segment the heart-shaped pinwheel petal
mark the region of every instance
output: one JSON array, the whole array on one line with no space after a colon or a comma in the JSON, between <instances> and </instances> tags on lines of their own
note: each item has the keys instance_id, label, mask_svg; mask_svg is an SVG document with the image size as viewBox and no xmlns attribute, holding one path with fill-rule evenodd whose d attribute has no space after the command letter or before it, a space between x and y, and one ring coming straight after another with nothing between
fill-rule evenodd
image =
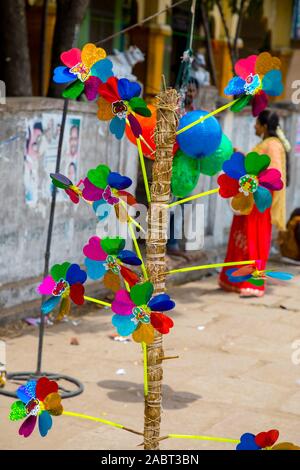
<instances>
[{"instance_id":1,"label":"heart-shaped pinwheel petal","mask_svg":"<svg viewBox=\"0 0 300 470\"><path fill-rule=\"evenodd\" d=\"M48 433L48 432L52 427L52 418L48 411L43 411L39 416L38 424L39 428L40 435L43 437L45 437Z\"/></svg>"},{"instance_id":2,"label":"heart-shaped pinwheel petal","mask_svg":"<svg viewBox=\"0 0 300 470\"><path fill-rule=\"evenodd\" d=\"M69 50L62 53L60 56L61 61L69 68L71 68L81 62L81 50L77 48L73 48Z\"/></svg>"},{"instance_id":3,"label":"heart-shaped pinwheel petal","mask_svg":"<svg viewBox=\"0 0 300 470\"><path fill-rule=\"evenodd\" d=\"M108 166L101 164L102 165L98 165L95 169L90 169L87 174L87 177L90 182L96 187L101 189L105 189L108 183L107 182L108 177L110 173L110 170Z\"/></svg>"},{"instance_id":4,"label":"heart-shaped pinwheel petal","mask_svg":"<svg viewBox=\"0 0 300 470\"><path fill-rule=\"evenodd\" d=\"M22 401L15 401L11 406L10 410L9 419L12 421L14 421L22 419L27 416L25 405Z\"/></svg>"},{"instance_id":5,"label":"heart-shaped pinwheel petal","mask_svg":"<svg viewBox=\"0 0 300 470\"><path fill-rule=\"evenodd\" d=\"M138 328L133 332L132 337L135 342L142 343L150 344L153 343L154 339L154 329L152 325L150 324L139 323Z\"/></svg>"},{"instance_id":6,"label":"heart-shaped pinwheel petal","mask_svg":"<svg viewBox=\"0 0 300 470\"><path fill-rule=\"evenodd\" d=\"M135 306L135 305L131 299L128 292L125 290L119 290L116 294L111 307L112 311L117 314L123 316L127 316L132 314L132 311Z\"/></svg>"},{"instance_id":7,"label":"heart-shaped pinwheel petal","mask_svg":"<svg viewBox=\"0 0 300 470\"><path fill-rule=\"evenodd\" d=\"M250 433L246 433L242 435L240 439L240 443L237 445L236 450L259 450L262 448L256 444L255 439L255 435L254 435Z\"/></svg>"},{"instance_id":8,"label":"heart-shaped pinwheel petal","mask_svg":"<svg viewBox=\"0 0 300 470\"><path fill-rule=\"evenodd\" d=\"M52 277L52 276L49 275L45 277L42 282L37 288L37 292L42 295L51 295L56 284Z\"/></svg>"},{"instance_id":9,"label":"heart-shaped pinwheel petal","mask_svg":"<svg viewBox=\"0 0 300 470\"><path fill-rule=\"evenodd\" d=\"M147 281L141 284L137 284L132 288L130 292L130 296L135 305L147 305L152 296L154 289L153 284L149 281Z\"/></svg>"},{"instance_id":10,"label":"heart-shaped pinwheel petal","mask_svg":"<svg viewBox=\"0 0 300 470\"><path fill-rule=\"evenodd\" d=\"M245 155L239 152L234 152L236 153L233 153L230 159L225 161L223 165L223 170L228 176L237 180L246 174L245 163Z\"/></svg>"},{"instance_id":11,"label":"heart-shaped pinwheel petal","mask_svg":"<svg viewBox=\"0 0 300 470\"><path fill-rule=\"evenodd\" d=\"M264 448L273 446L277 440L279 436L279 431L275 429L266 432L262 432L256 435L255 438L255 442L259 447Z\"/></svg>"},{"instance_id":12,"label":"heart-shaped pinwheel petal","mask_svg":"<svg viewBox=\"0 0 300 470\"><path fill-rule=\"evenodd\" d=\"M90 279L97 280L101 279L104 275L106 273L107 269L104 262L94 260L87 258L85 260L85 265L87 269L87 273Z\"/></svg>"},{"instance_id":13,"label":"heart-shaped pinwheel petal","mask_svg":"<svg viewBox=\"0 0 300 470\"><path fill-rule=\"evenodd\" d=\"M127 264L135 266L140 266L142 263L141 259L137 257L133 251L129 250L123 250L118 253L118 259L124 263Z\"/></svg>"},{"instance_id":14,"label":"heart-shaped pinwheel petal","mask_svg":"<svg viewBox=\"0 0 300 470\"><path fill-rule=\"evenodd\" d=\"M19 435L20 435L26 438L30 436L32 433L35 427L37 419L37 416L31 415L22 423L22 424L19 430Z\"/></svg>"},{"instance_id":15,"label":"heart-shaped pinwheel petal","mask_svg":"<svg viewBox=\"0 0 300 470\"><path fill-rule=\"evenodd\" d=\"M138 97L141 93L141 86L136 82L132 82L125 78L123 78L118 80L118 92L122 100L130 101L129 100L134 97Z\"/></svg>"},{"instance_id":16,"label":"heart-shaped pinwheel petal","mask_svg":"<svg viewBox=\"0 0 300 470\"><path fill-rule=\"evenodd\" d=\"M106 58L97 62L93 65L91 70L92 76L96 76L100 79L102 83L105 83L112 75L113 77L113 65L111 61Z\"/></svg>"},{"instance_id":17,"label":"heart-shaped pinwheel petal","mask_svg":"<svg viewBox=\"0 0 300 470\"><path fill-rule=\"evenodd\" d=\"M154 311L159 311L161 312L170 310L174 308L175 306L175 302L171 300L168 294L161 294L154 296L148 303L148 307L149 307Z\"/></svg>"},{"instance_id":18,"label":"heart-shaped pinwheel petal","mask_svg":"<svg viewBox=\"0 0 300 470\"><path fill-rule=\"evenodd\" d=\"M57 393L58 391L58 386L57 382L49 380L47 377L42 377L37 381L36 388L36 396L40 401L44 401L45 398L51 393Z\"/></svg>"},{"instance_id":19,"label":"heart-shaped pinwheel petal","mask_svg":"<svg viewBox=\"0 0 300 470\"><path fill-rule=\"evenodd\" d=\"M132 181L129 177L123 176L120 174L116 172L111 172L108 176L107 181L109 186L110 186L116 189L121 190L128 188L132 183Z\"/></svg>"},{"instance_id":20,"label":"heart-shaped pinwheel petal","mask_svg":"<svg viewBox=\"0 0 300 470\"><path fill-rule=\"evenodd\" d=\"M137 328L137 323L133 322L134 316L134 315L125 316L121 315L114 315L112 318L112 323L116 328L119 335L123 336L127 336L133 333L136 328Z\"/></svg>"},{"instance_id":21,"label":"heart-shaped pinwheel petal","mask_svg":"<svg viewBox=\"0 0 300 470\"><path fill-rule=\"evenodd\" d=\"M152 310L151 315L151 323L154 328L159 332L162 334L166 334L169 333L170 328L174 327L174 323L172 319L166 315L163 314L159 312L153 312Z\"/></svg>"},{"instance_id":22,"label":"heart-shaped pinwheel petal","mask_svg":"<svg viewBox=\"0 0 300 470\"><path fill-rule=\"evenodd\" d=\"M36 394L36 381L34 380L30 380L24 385L22 385L18 388L16 393L18 398L24 402L26 405L29 400L37 395Z\"/></svg>"},{"instance_id":23,"label":"heart-shaped pinwheel petal","mask_svg":"<svg viewBox=\"0 0 300 470\"><path fill-rule=\"evenodd\" d=\"M91 101L95 100L97 98L98 94L98 90L100 83L101 83L99 78L98 77L90 76L88 80L86 80L85 85L85 94L88 100Z\"/></svg>"},{"instance_id":24,"label":"heart-shaped pinwheel petal","mask_svg":"<svg viewBox=\"0 0 300 470\"><path fill-rule=\"evenodd\" d=\"M85 66L89 68L90 68L97 62L105 58L106 54L105 50L101 48L97 48L93 43L87 43L83 48L81 54L81 59Z\"/></svg>"},{"instance_id":25,"label":"heart-shaped pinwheel petal","mask_svg":"<svg viewBox=\"0 0 300 470\"><path fill-rule=\"evenodd\" d=\"M237 75L243 79L246 79L250 74L254 74L255 72L255 66L257 59L257 55L251 55L246 58L238 60L235 65L235 71Z\"/></svg>"},{"instance_id":26,"label":"heart-shaped pinwheel petal","mask_svg":"<svg viewBox=\"0 0 300 470\"><path fill-rule=\"evenodd\" d=\"M84 286L80 283L74 283L70 288L70 297L75 304L78 305L83 305L84 303L84 291L85 293Z\"/></svg>"},{"instance_id":27,"label":"heart-shaped pinwheel petal","mask_svg":"<svg viewBox=\"0 0 300 470\"><path fill-rule=\"evenodd\" d=\"M56 264L51 267L50 273L53 279L57 282L61 279L66 279L66 274L71 264L70 262L65 262L61 264Z\"/></svg>"},{"instance_id":28,"label":"heart-shaped pinwheel petal","mask_svg":"<svg viewBox=\"0 0 300 470\"><path fill-rule=\"evenodd\" d=\"M69 284L71 286L76 283L80 283L82 284L86 281L87 277L87 276L86 272L82 270L78 264L72 264L68 269L67 273L66 274L66 280Z\"/></svg>"},{"instance_id":29,"label":"heart-shaped pinwheel petal","mask_svg":"<svg viewBox=\"0 0 300 470\"><path fill-rule=\"evenodd\" d=\"M77 79L76 75L75 75L72 73L70 73L68 68L64 66L59 66L54 69L53 77L53 81L56 83L62 84L64 83L68 83L72 81Z\"/></svg>"},{"instance_id":30,"label":"heart-shaped pinwheel petal","mask_svg":"<svg viewBox=\"0 0 300 470\"><path fill-rule=\"evenodd\" d=\"M84 255L88 258L92 260L99 261L105 261L107 257L107 253L105 252L101 246L101 240L98 236L94 236L90 238L88 243L84 246L83 251Z\"/></svg>"},{"instance_id":31,"label":"heart-shaped pinwheel petal","mask_svg":"<svg viewBox=\"0 0 300 470\"><path fill-rule=\"evenodd\" d=\"M116 137L119 141L123 136L125 131L126 123L125 119L121 119L117 116L116 116L111 120L109 128L112 134L116 136Z\"/></svg>"},{"instance_id":32,"label":"heart-shaped pinwheel petal","mask_svg":"<svg viewBox=\"0 0 300 470\"><path fill-rule=\"evenodd\" d=\"M280 171L274 168L269 168L259 174L259 181L260 185L272 191L275 190L280 190L282 189L284 185L282 180L281 179L281 175Z\"/></svg>"}]
</instances>

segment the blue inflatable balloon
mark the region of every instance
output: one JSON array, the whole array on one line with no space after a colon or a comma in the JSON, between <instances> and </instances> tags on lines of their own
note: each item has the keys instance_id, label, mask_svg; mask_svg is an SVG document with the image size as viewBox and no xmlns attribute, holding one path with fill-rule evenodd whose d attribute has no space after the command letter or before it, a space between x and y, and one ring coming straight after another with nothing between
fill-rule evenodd
<instances>
[{"instance_id":1,"label":"blue inflatable balloon","mask_svg":"<svg viewBox=\"0 0 300 470\"><path fill-rule=\"evenodd\" d=\"M213 153L219 147L222 136L222 131L219 123L216 118L212 116L200 123L185 131L177 136L177 141L179 146L182 151L193 158L200 158ZM208 114L208 112L200 110L194 110L184 115L180 120L178 130L197 120L201 117Z\"/></svg>"}]
</instances>

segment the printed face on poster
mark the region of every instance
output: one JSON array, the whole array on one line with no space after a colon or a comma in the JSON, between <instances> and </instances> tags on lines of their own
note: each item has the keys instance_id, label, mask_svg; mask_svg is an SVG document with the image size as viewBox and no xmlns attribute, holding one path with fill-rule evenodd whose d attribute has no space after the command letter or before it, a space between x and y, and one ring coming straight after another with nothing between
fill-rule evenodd
<instances>
[{"instance_id":1,"label":"printed face on poster","mask_svg":"<svg viewBox=\"0 0 300 470\"><path fill-rule=\"evenodd\" d=\"M24 159L24 174L25 200L28 205L34 207L37 203L39 199L51 197L53 187L50 181L49 174L55 171L61 124L61 113L44 113L38 118L34 118L28 121L26 125L26 141ZM81 117L69 115L66 120L62 152L60 172L66 175L70 180L76 184L78 178L79 170L81 131ZM67 197L63 191L57 192L57 201L67 200Z\"/></svg>"}]
</instances>

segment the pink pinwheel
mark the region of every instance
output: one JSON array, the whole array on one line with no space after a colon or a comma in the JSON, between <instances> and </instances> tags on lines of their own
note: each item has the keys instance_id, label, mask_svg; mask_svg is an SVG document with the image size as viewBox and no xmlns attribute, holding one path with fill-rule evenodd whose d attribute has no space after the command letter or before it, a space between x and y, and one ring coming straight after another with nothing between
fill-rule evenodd
<instances>
[{"instance_id":1,"label":"pink pinwheel","mask_svg":"<svg viewBox=\"0 0 300 470\"><path fill-rule=\"evenodd\" d=\"M282 75L280 70L281 66L281 62L279 58L273 57L266 51L258 55L252 55L244 59L240 59L235 65L235 71L237 75L230 80L224 91L225 95L235 95L239 98L230 109L234 112L238 112L251 102L253 116L257 116L268 106L268 96L278 96L283 92Z\"/></svg>"},{"instance_id":2,"label":"pink pinwheel","mask_svg":"<svg viewBox=\"0 0 300 470\"><path fill-rule=\"evenodd\" d=\"M98 48L93 43L88 43L83 47L82 51L76 47L62 53L60 57L64 65L54 68L53 82L60 84L72 83L62 93L64 98L76 99L84 91L88 100L94 100L98 95L98 89L100 84L105 82L109 77L113 76L112 67L112 62L106 58L106 53L104 49Z\"/></svg>"}]
</instances>

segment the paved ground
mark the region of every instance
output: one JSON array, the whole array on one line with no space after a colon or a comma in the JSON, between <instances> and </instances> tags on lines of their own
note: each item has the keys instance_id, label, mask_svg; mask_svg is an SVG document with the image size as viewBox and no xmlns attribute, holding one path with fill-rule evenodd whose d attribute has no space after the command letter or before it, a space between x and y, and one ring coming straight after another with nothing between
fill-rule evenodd
<instances>
[{"instance_id":1,"label":"paved ground","mask_svg":"<svg viewBox=\"0 0 300 470\"><path fill-rule=\"evenodd\" d=\"M242 299L234 294L227 294L218 289L215 277L171 288L171 294L177 301L174 330L165 340L165 354L170 355L179 354L179 359L164 361L164 391L162 425L162 436L168 433L201 434L238 438L244 432L255 433L273 428L280 429L281 440L289 440L300 444L300 337L299 268L292 267L288 270L298 273L296 278L283 286L269 287L266 296L261 299ZM85 389L83 395L63 401L66 410L102 417L142 431L143 417L143 375L141 350L138 344L113 341L109 336L112 332L109 310L94 310L81 318L78 327L66 322L46 329L44 364L47 370L72 375L83 381ZM142 441L139 437L121 430L67 416L54 418L54 427L46 438L40 438L37 431L32 437L25 439L18 436L18 423L9 423L7 416L11 400L0 395L0 449L134 449ZM9 371L34 369L37 340L37 329L31 327L24 330L20 336L6 338ZM233 449L233 445L181 440L166 440L161 443L161 449ZM79 345L70 345L71 337L77 337ZM118 369L124 369L125 375L117 375ZM297 339L299 352L295 349ZM296 360L292 361L293 352Z\"/></svg>"}]
</instances>

